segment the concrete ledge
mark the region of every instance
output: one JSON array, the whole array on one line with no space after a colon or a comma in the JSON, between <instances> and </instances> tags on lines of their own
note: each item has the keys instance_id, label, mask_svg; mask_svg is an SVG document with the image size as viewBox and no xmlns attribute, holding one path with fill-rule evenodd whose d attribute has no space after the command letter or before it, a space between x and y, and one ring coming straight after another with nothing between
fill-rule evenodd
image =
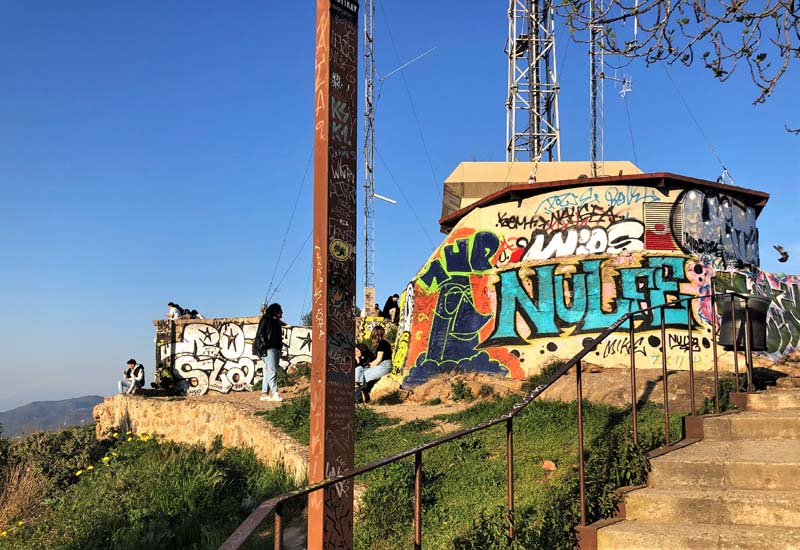
<instances>
[{"instance_id":1,"label":"concrete ledge","mask_svg":"<svg viewBox=\"0 0 800 550\"><path fill-rule=\"evenodd\" d=\"M96 406L93 410L98 438L110 430L118 429L137 434L156 434L167 440L177 443L211 445L218 435L224 446L253 448L257 457L267 464L282 464L299 485L307 480L308 450L263 418L255 415L249 410L238 408L231 403L206 401L202 399L184 398L149 398L134 396L117 395Z\"/></svg>"}]
</instances>

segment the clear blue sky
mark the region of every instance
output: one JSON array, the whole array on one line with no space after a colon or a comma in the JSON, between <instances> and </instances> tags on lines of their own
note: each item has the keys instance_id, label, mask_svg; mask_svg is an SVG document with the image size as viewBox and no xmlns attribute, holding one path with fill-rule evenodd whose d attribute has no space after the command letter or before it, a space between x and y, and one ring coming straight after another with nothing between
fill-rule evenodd
<instances>
[{"instance_id":1,"label":"clear blue sky","mask_svg":"<svg viewBox=\"0 0 800 550\"><path fill-rule=\"evenodd\" d=\"M34 400L112 393L125 361L133 356L153 372L154 320L163 316L170 299L210 316L256 316L269 285L299 188L299 203L274 280L288 273L276 296L292 323L308 308L309 248L302 245L311 228L312 172L302 184L312 145L314 2L161 2L113 3L88 0L84 2L4 2L0 10L0 254L0 333L2 337L0 411ZM377 114L376 192L398 199L398 206L377 203L376 283L379 300L402 289L438 243L439 190L445 177L462 160L504 160L507 3L466 0L455 9L442 2L377 2L377 71L382 75L432 46L435 52L384 82ZM739 185L772 194L760 220L762 268L800 274L800 231L796 230L800 139L783 131L784 122L800 126L797 92L800 82L796 63L767 104L751 106L756 93L744 72L722 85L700 68L669 70L703 130ZM624 104L609 84L606 91L605 158L635 160L644 171L665 171L714 180L721 170L662 67L630 66L634 90L627 98L632 123L629 127ZM558 48L563 160L585 160L588 156L588 59L585 45L568 43L562 31ZM780 243L793 255L789 264L777 264L771 244ZM420 123L432 164L428 160L416 121Z\"/></svg>"}]
</instances>

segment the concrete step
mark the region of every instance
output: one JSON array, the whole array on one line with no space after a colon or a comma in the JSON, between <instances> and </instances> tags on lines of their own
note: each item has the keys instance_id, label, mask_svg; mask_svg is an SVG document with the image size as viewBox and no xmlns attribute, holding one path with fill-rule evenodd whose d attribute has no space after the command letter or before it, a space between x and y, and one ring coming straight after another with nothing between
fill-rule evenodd
<instances>
[{"instance_id":1,"label":"concrete step","mask_svg":"<svg viewBox=\"0 0 800 550\"><path fill-rule=\"evenodd\" d=\"M767 391L754 393L746 395L746 410L752 411L800 410L800 391L795 389L785 389L773 388Z\"/></svg>"},{"instance_id":2,"label":"concrete step","mask_svg":"<svg viewBox=\"0 0 800 550\"><path fill-rule=\"evenodd\" d=\"M800 440L800 409L796 410L760 411L745 411L738 413L709 417L704 420L703 426L704 440L708 441L723 440L739 440L748 439L755 440L778 439L795 439Z\"/></svg>"},{"instance_id":3,"label":"concrete step","mask_svg":"<svg viewBox=\"0 0 800 550\"><path fill-rule=\"evenodd\" d=\"M675 488L667 489L645 488L627 493L625 497L626 519L656 523L711 524L722 524L782 527L800 527L800 491L771 491L738 489L718 490L691 488Z\"/></svg>"},{"instance_id":4,"label":"concrete step","mask_svg":"<svg viewBox=\"0 0 800 550\"><path fill-rule=\"evenodd\" d=\"M778 489L790 491L800 491L800 440L779 440L703 441L652 459L648 485L653 488L686 487L728 489Z\"/></svg>"},{"instance_id":5,"label":"concrete step","mask_svg":"<svg viewBox=\"0 0 800 550\"><path fill-rule=\"evenodd\" d=\"M800 550L800 529L726 525L687 525L682 523L668 524L655 524L633 521L624 521L600 529L597 534L597 550L709 550L713 549L738 550Z\"/></svg>"}]
</instances>

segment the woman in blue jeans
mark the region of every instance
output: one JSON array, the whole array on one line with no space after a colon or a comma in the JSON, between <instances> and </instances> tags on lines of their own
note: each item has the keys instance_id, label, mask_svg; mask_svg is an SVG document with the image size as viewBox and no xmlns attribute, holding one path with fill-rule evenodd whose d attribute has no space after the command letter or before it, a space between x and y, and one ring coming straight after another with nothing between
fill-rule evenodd
<instances>
[{"instance_id":1,"label":"woman in blue jeans","mask_svg":"<svg viewBox=\"0 0 800 550\"><path fill-rule=\"evenodd\" d=\"M280 304L274 303L267 308L260 321L252 347L253 354L261 357L264 364L264 372L261 401L282 401L277 384L277 372L280 355L283 346L282 333L283 322L281 321L282 311Z\"/></svg>"},{"instance_id":2,"label":"woman in blue jeans","mask_svg":"<svg viewBox=\"0 0 800 550\"><path fill-rule=\"evenodd\" d=\"M383 327L379 325L371 331L371 342L375 357L366 367L362 366L357 366L355 371L356 385L356 401L360 402L362 391L364 401L369 402L369 393L366 389L370 382L376 381L391 371L392 367L392 351L391 344L384 339L385 331Z\"/></svg>"}]
</instances>

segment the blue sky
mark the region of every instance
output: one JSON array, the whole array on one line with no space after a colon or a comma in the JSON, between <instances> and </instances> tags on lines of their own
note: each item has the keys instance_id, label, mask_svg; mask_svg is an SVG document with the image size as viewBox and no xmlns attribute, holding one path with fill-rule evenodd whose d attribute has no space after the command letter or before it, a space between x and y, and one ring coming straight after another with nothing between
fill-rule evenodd
<instances>
[{"instance_id":1,"label":"blue sky","mask_svg":"<svg viewBox=\"0 0 800 550\"><path fill-rule=\"evenodd\" d=\"M133 356L153 372L155 319L161 318L170 299L210 316L256 316L270 284L286 276L275 297L292 323L309 307L310 246L302 246L311 228L312 173L304 177L312 145L314 2L165 2L113 3L87 0L79 3L4 2L0 10L0 244L0 333L5 337L0 364L0 411L31 401L91 394L111 395L126 360ZM378 74L384 74L430 47L437 50L383 83L377 114L376 192L398 199L397 206L376 202L376 283L379 301L403 288L438 242L439 190L444 179L461 160L504 160L507 10L505 3L465 0L457 10L442 2L378 2L376 29ZM739 185L771 193L771 200L759 219L763 269L800 274L800 232L793 228L799 199L800 139L783 131L784 123L800 126L796 96L800 81L795 64L765 105L750 105L757 92L744 72L722 85L701 69L668 69L703 131ZM625 70L633 77L633 92L626 97L632 123L612 85L606 87L605 159L636 161L644 171L665 171L713 180L720 174L719 165L662 67L633 64ZM558 46L563 161L588 158L588 59L585 45L568 42L562 29ZM777 264L772 244L781 243L793 256L788 264Z\"/></svg>"}]
</instances>

